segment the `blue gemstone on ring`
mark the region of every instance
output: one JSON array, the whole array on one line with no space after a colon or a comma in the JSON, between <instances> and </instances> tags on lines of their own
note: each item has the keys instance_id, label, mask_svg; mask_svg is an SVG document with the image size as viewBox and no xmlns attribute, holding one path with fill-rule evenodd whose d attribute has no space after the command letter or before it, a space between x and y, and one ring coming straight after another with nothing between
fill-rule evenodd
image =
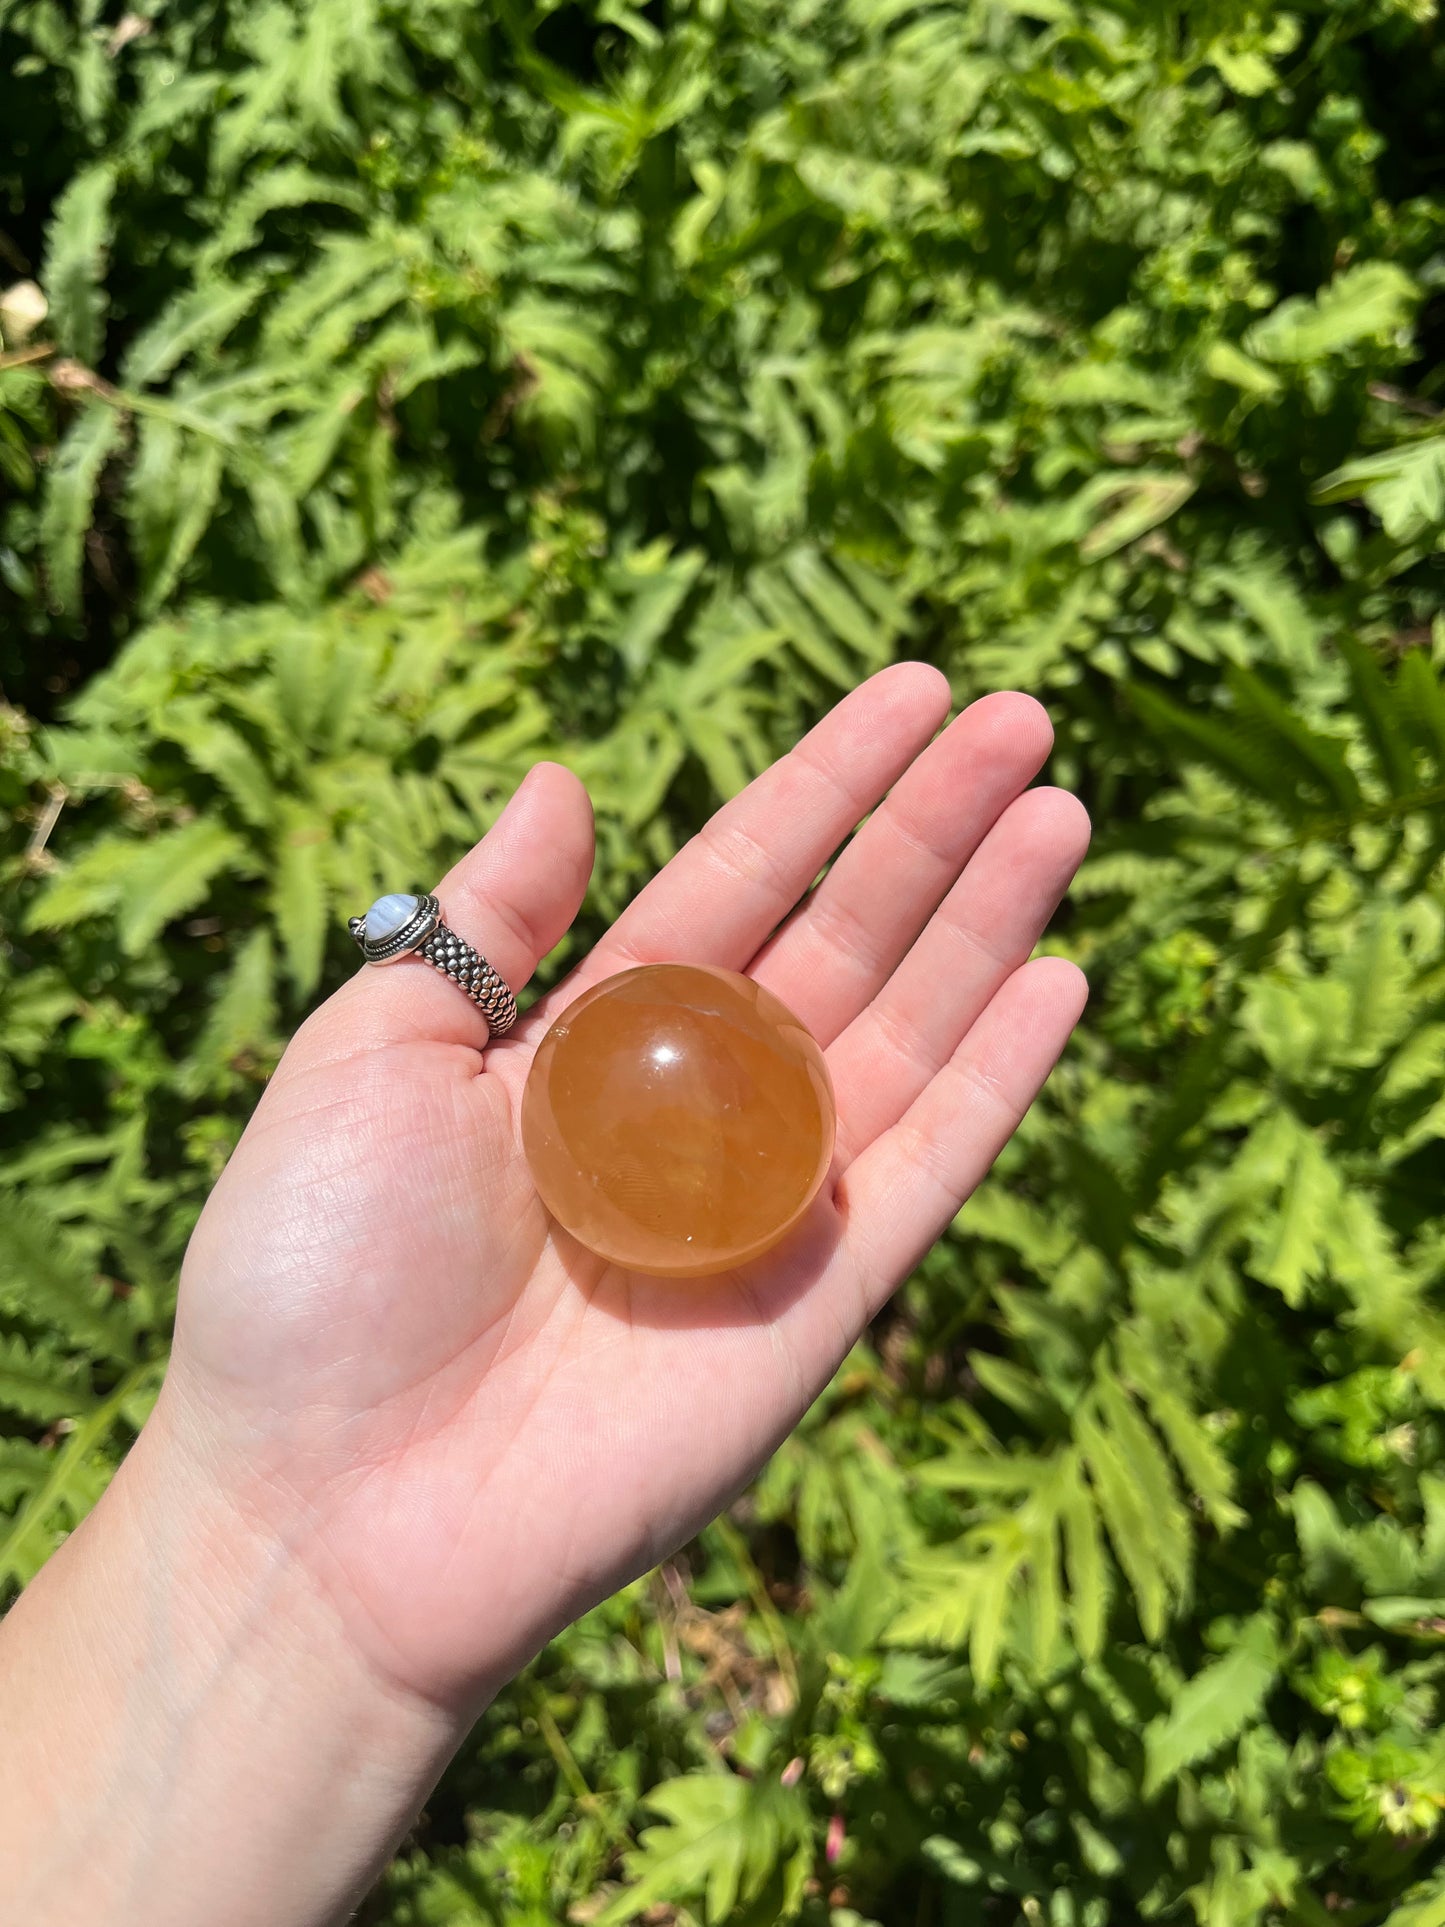
<instances>
[{"instance_id":1,"label":"blue gemstone on ring","mask_svg":"<svg viewBox=\"0 0 1445 1927\"><path fill-rule=\"evenodd\" d=\"M421 901L417 896L393 892L379 897L367 911L364 920L364 935L367 943L378 944L398 931L415 916Z\"/></svg>"}]
</instances>

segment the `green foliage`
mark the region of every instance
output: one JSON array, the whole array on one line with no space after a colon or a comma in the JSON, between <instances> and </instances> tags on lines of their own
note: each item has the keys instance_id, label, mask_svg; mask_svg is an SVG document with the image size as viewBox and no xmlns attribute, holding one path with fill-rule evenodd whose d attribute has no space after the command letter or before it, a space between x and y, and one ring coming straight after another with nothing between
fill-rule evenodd
<instances>
[{"instance_id":1,"label":"green foliage","mask_svg":"<svg viewBox=\"0 0 1445 1927\"><path fill-rule=\"evenodd\" d=\"M638 1849L627 1861L628 1888L598 1916L599 1927L620 1927L657 1903L684 1894L701 1893L703 1918L710 1923L735 1918L741 1905L755 1913L769 1886L774 1888L765 1918L780 1919L795 1916L812 1866L813 1852L809 1811L804 1796L773 1779L749 1780L729 1770L679 1776L652 1789L644 1803L664 1821L641 1832Z\"/></svg>"},{"instance_id":2,"label":"green foliage","mask_svg":"<svg viewBox=\"0 0 1445 1927\"><path fill-rule=\"evenodd\" d=\"M0 2L0 280L40 280L49 312L0 356L0 1586L23 1583L96 1497L156 1388L185 1237L289 1030L352 963L342 913L400 879L431 880L544 754L582 773L599 808L599 864L579 942L836 692L899 652L939 661L962 698L1007 683L1037 689L1057 721L1055 773L1089 802L1100 836L1054 944L1086 965L1095 995L1081 1038L994 1174L729 1519L555 1642L481 1725L363 1915L378 1924L1034 1922L1423 1927L1445 1920L1439 1718L1445 1611L1445 1249L1440 1213L1445 1063L1445 442L1441 433L1443 55L1429 0L1316 0L1288 15L1235 0L1180 11L1133 0L544 7L218 1L152 12Z\"/></svg>"},{"instance_id":3,"label":"green foliage","mask_svg":"<svg viewBox=\"0 0 1445 1927\"><path fill-rule=\"evenodd\" d=\"M1262 1615L1240 1627L1226 1656L1205 1667L1182 1686L1166 1713L1152 1721L1144 1733L1147 1764L1144 1792L1148 1798L1175 1780L1181 1771L1212 1755L1255 1725L1278 1670L1278 1656L1274 1627Z\"/></svg>"},{"instance_id":4,"label":"green foliage","mask_svg":"<svg viewBox=\"0 0 1445 1927\"><path fill-rule=\"evenodd\" d=\"M114 169L100 164L78 173L58 200L48 233L43 274L49 302L49 322L57 347L88 365L96 364L102 351L105 308L104 285L110 205L116 184Z\"/></svg>"}]
</instances>

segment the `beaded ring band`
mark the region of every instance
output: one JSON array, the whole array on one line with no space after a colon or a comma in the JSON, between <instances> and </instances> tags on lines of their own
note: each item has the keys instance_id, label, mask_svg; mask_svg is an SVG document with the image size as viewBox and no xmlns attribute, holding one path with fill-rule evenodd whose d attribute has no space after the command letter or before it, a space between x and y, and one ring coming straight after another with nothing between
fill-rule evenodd
<instances>
[{"instance_id":1,"label":"beaded ring band","mask_svg":"<svg viewBox=\"0 0 1445 1927\"><path fill-rule=\"evenodd\" d=\"M492 1039L504 1036L517 1021L517 1007L512 991L486 959L442 921L439 902L434 896L394 893L379 897L364 916L349 918L348 926L367 963L386 964L416 955L452 980L485 1015Z\"/></svg>"}]
</instances>

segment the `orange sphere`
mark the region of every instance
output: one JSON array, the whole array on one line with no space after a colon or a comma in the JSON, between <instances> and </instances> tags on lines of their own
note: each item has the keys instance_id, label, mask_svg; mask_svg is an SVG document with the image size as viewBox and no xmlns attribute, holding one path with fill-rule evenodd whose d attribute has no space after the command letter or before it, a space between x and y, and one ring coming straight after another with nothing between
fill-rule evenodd
<instances>
[{"instance_id":1,"label":"orange sphere","mask_svg":"<svg viewBox=\"0 0 1445 1927\"><path fill-rule=\"evenodd\" d=\"M538 1192L552 1216L597 1256L630 1270L677 1277L723 1271L757 1256L781 1239L801 1218L828 1173L834 1143L835 1113L830 1079L820 1046L778 999L745 976L711 967L666 964L626 970L577 997L542 1039L528 1077L522 1105L522 1143Z\"/></svg>"}]
</instances>

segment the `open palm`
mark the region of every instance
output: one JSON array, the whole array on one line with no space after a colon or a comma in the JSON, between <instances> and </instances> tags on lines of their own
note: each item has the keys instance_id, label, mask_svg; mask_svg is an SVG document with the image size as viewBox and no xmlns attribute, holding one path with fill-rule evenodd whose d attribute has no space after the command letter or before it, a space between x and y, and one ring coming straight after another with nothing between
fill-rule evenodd
<instances>
[{"instance_id":1,"label":"open palm","mask_svg":"<svg viewBox=\"0 0 1445 1927\"><path fill-rule=\"evenodd\" d=\"M943 678L913 663L875 676L729 806L648 887L568 980L483 1057L486 1022L453 986L418 962L361 971L299 1031L204 1213L187 1256L174 1358L162 1408L205 1435L255 1514L308 1564L373 1664L413 1691L460 1705L486 1694L563 1623L685 1540L746 1481L819 1391L863 1326L957 1212L1046 1078L1083 1005L1080 973L1060 960L1026 961L1087 845L1086 814L1066 793L1028 787L1051 745L1044 711L1023 695L986 697L933 740L950 701ZM521 1157L517 1119L528 1062L548 1022L584 987L620 969L648 961L706 962L747 971L784 999L828 1050L840 1132L834 1172L804 1223L776 1252L732 1274L681 1282L623 1273L593 1258L547 1220ZM519 987L576 915L591 867L591 816L581 785L557 765L539 765L490 834L436 887L446 919ZM820 869L866 815L868 820L812 893Z\"/></svg>"}]
</instances>

